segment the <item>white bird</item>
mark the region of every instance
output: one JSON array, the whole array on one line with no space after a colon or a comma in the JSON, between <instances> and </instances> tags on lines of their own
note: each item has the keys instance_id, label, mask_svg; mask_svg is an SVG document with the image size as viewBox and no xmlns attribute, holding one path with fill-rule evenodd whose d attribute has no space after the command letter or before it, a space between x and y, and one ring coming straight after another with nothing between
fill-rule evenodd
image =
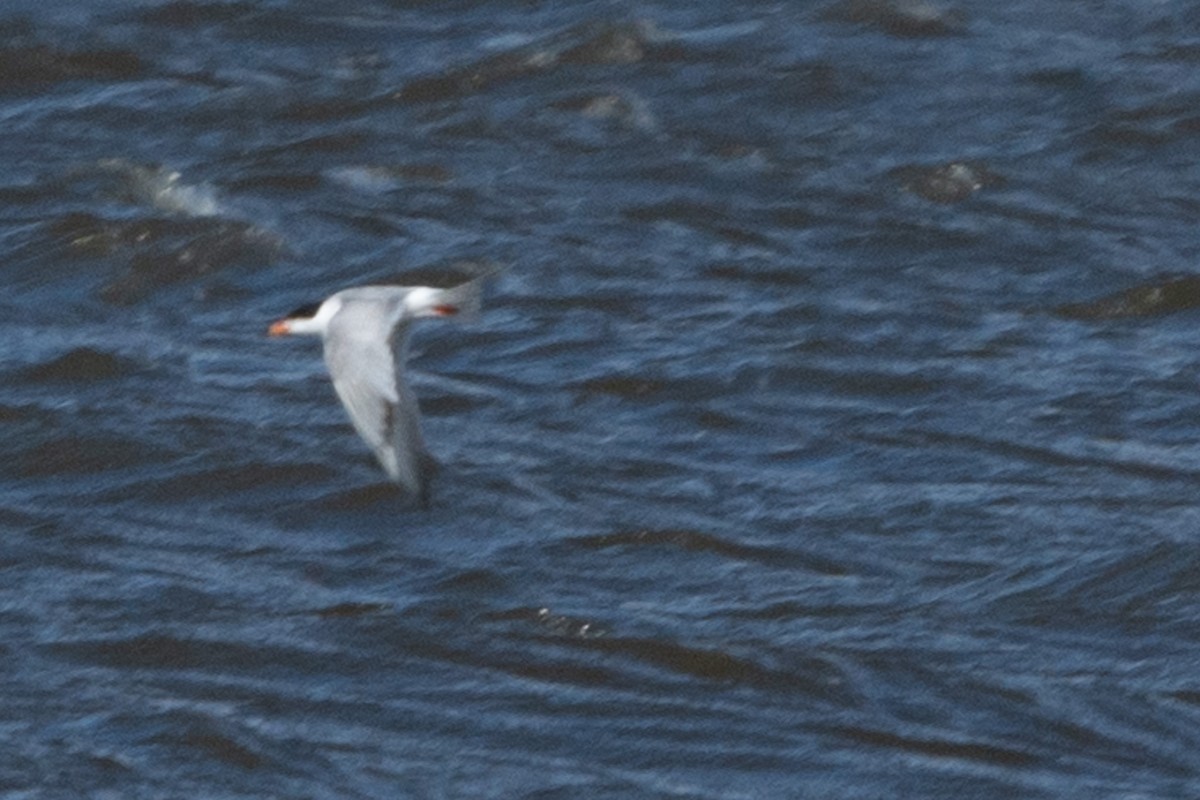
<instances>
[{"instance_id":1,"label":"white bird","mask_svg":"<svg viewBox=\"0 0 1200 800\"><path fill-rule=\"evenodd\" d=\"M483 279L478 279L447 289L377 285L350 288L337 292L321 302L302 306L269 326L268 335L319 335L323 338L325 360L334 388L360 437L370 446L389 477L417 497L424 506L428 506L430 482L437 464L427 450L421 432L418 402L403 377L410 323L417 318L456 316L469 319L479 312Z\"/></svg>"}]
</instances>

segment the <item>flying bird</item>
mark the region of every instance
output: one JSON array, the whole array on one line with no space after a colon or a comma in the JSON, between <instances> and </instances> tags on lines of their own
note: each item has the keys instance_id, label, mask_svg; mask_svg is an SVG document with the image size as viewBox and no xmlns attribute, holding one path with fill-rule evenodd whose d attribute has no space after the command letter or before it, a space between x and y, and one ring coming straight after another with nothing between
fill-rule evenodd
<instances>
[{"instance_id":1,"label":"flying bird","mask_svg":"<svg viewBox=\"0 0 1200 800\"><path fill-rule=\"evenodd\" d=\"M344 289L317 303L302 306L270 325L268 335L319 335L323 338L324 358L336 392L360 437L369 445L388 476L429 507L431 481L437 464L428 451L421 433L418 401L404 379L409 331L413 320L428 317L474 318L481 304L482 277L447 289L418 286L371 285Z\"/></svg>"}]
</instances>

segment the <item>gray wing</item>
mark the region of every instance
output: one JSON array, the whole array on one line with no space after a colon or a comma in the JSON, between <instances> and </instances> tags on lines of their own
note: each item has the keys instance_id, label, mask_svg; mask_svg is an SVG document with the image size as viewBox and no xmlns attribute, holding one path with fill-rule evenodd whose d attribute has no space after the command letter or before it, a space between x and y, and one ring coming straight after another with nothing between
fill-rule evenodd
<instances>
[{"instance_id":1,"label":"gray wing","mask_svg":"<svg viewBox=\"0 0 1200 800\"><path fill-rule=\"evenodd\" d=\"M324 340L325 359L335 389L357 432L372 449L384 469L392 479L423 499L426 495L432 461L426 450L420 428L419 407L415 397L400 378L392 345L395 311L395 303L380 301L347 301L330 322ZM402 346L404 332L399 330L397 338Z\"/></svg>"}]
</instances>

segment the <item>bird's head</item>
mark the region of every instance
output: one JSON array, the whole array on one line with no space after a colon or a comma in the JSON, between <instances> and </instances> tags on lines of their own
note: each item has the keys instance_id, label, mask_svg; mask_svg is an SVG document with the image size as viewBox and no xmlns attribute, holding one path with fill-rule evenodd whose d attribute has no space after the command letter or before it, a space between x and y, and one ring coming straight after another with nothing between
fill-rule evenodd
<instances>
[{"instance_id":1,"label":"bird's head","mask_svg":"<svg viewBox=\"0 0 1200 800\"><path fill-rule=\"evenodd\" d=\"M268 335L273 336L296 335L318 335L323 334L327 327L329 320L340 307L340 300L331 298L323 302L311 303L299 307L271 324L268 329Z\"/></svg>"}]
</instances>

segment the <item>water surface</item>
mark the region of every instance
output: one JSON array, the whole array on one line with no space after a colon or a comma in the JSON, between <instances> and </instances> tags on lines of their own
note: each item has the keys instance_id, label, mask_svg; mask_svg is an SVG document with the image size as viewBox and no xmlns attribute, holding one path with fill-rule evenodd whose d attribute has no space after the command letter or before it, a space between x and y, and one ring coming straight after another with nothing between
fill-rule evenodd
<instances>
[{"instance_id":1,"label":"water surface","mask_svg":"<svg viewBox=\"0 0 1200 800\"><path fill-rule=\"evenodd\" d=\"M1195 302L1159 290L1195 272L1200 16L1190 3L872 3L687 3L115 2L7 5L0 22L0 337L0 654L0 790L15 797L1176 798L1200 794L1199 551L1200 415ZM463 261L502 267L476 325L424 325L415 335L412 375L441 472L427 513L390 488L335 402L315 342L267 340L265 325L296 305L409 269L437 275Z\"/></svg>"}]
</instances>

